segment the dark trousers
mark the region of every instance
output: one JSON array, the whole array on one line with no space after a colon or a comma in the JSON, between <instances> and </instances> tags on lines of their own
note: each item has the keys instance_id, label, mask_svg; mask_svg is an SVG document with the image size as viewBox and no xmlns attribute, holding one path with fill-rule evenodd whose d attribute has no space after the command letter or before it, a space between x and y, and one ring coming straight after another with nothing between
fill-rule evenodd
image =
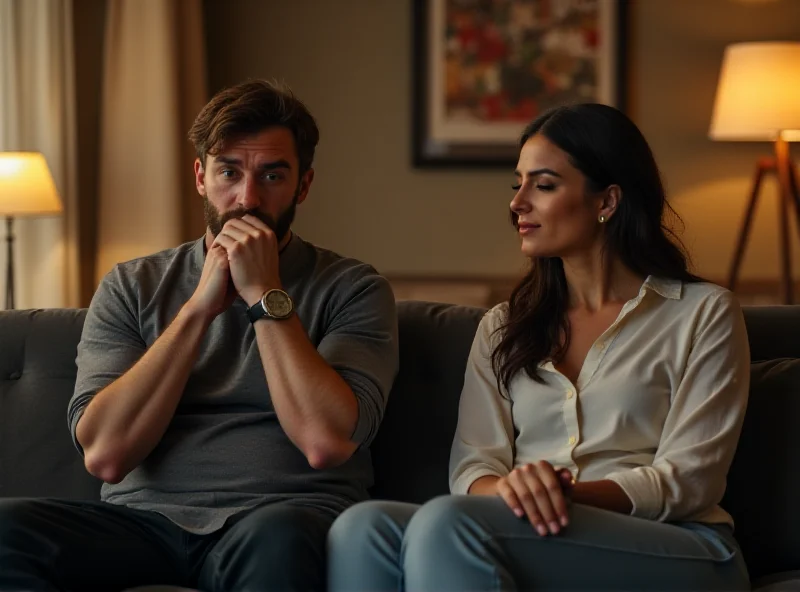
<instances>
[{"instance_id":1,"label":"dark trousers","mask_svg":"<svg viewBox=\"0 0 800 592\"><path fill-rule=\"evenodd\" d=\"M336 514L331 510L286 502L265 505L229 519L224 528L209 535L196 535L182 529L160 514L101 502L78 502L43 499L0 499L0 591L97 590L110 591L151 584L162 584L193 587L211 591L254 591L323 590L325 580L325 537Z\"/></svg>"}]
</instances>

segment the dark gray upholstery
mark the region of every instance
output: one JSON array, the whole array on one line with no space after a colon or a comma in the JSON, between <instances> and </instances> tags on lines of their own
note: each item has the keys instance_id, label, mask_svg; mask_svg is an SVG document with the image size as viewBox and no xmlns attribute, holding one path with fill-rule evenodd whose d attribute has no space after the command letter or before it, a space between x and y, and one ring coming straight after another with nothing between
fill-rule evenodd
<instances>
[{"instance_id":1,"label":"dark gray upholstery","mask_svg":"<svg viewBox=\"0 0 800 592\"><path fill-rule=\"evenodd\" d=\"M32 496L77 499L98 499L100 483L86 472L69 436L66 414L66 406L72 394L76 375L76 349L85 316L85 310L58 310L0 312L0 497Z\"/></svg>"},{"instance_id":2,"label":"dark gray upholstery","mask_svg":"<svg viewBox=\"0 0 800 592\"><path fill-rule=\"evenodd\" d=\"M458 405L467 358L477 326L485 311L478 308L409 301L399 303L400 355L400 371L390 395L385 416L372 447L375 484L372 493L373 497L421 503L437 495L448 493L448 465L450 448L456 425Z\"/></svg>"},{"instance_id":3,"label":"dark gray upholstery","mask_svg":"<svg viewBox=\"0 0 800 592\"><path fill-rule=\"evenodd\" d=\"M800 449L794 436L800 417L800 358L756 362L751 369L751 390L747 413L735 459L728 476L728 490L722 505L734 516L736 533L753 579L774 572L800 569L800 506Z\"/></svg>"},{"instance_id":4,"label":"dark gray upholstery","mask_svg":"<svg viewBox=\"0 0 800 592\"><path fill-rule=\"evenodd\" d=\"M748 306L743 308L751 350L751 360L758 361L785 358L800 358L800 306L775 305L777 306Z\"/></svg>"},{"instance_id":5,"label":"dark gray upholstery","mask_svg":"<svg viewBox=\"0 0 800 592\"><path fill-rule=\"evenodd\" d=\"M733 466L723 506L735 516L737 531L752 576L756 578L780 571L800 570L800 511L795 500L800 499L800 457L793 436L800 423L799 408L800 370L796 362L774 362L778 358L800 358L800 306L746 307L745 312L753 360L770 360L753 366L750 403L743 433ZM0 496L45 496L96 499L99 483L87 475L67 433L66 408L75 376L75 353L85 312L80 310L0 311ZM372 492L375 497L420 502L448 491L447 480L449 449L457 417L457 407L468 351L483 309L421 302L398 303L400 330L400 371L391 395L384 423L372 447L376 481Z\"/></svg>"}]
</instances>

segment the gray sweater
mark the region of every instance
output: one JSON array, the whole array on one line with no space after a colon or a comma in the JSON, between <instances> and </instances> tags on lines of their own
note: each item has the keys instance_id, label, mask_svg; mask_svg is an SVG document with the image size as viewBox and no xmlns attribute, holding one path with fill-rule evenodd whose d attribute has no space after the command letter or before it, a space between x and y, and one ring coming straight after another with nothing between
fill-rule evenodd
<instances>
[{"instance_id":1,"label":"gray sweater","mask_svg":"<svg viewBox=\"0 0 800 592\"><path fill-rule=\"evenodd\" d=\"M273 408L252 325L245 316L247 305L240 299L210 324L175 415L162 439L148 457L118 484L103 484L101 498L108 502L161 513L188 531L203 534L220 529L230 515L267 503L288 500L338 511L366 497L373 478L368 446L378 429L398 366L397 325L394 299L389 283L368 265L313 246L294 235L280 256L280 274L283 285L295 302L296 310L309 338L323 358L345 379L357 398L359 415L353 438L360 446L350 460L337 468L315 471L283 431ZM90 305L78 351L76 388L67 410L74 444L81 450L75 435L77 423L93 396L128 370L158 338L196 289L204 261L204 244L203 239L118 265L103 280Z\"/></svg>"}]
</instances>

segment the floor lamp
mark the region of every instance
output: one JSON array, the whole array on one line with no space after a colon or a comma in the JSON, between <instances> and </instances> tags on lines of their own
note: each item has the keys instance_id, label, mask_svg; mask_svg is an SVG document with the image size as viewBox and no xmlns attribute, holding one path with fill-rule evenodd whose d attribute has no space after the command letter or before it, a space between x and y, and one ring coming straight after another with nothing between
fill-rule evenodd
<instances>
[{"instance_id":1,"label":"floor lamp","mask_svg":"<svg viewBox=\"0 0 800 592\"><path fill-rule=\"evenodd\" d=\"M793 289L790 232L790 218L794 218L800 231L800 196L798 178L789 150L789 141L800 141L800 42L757 42L732 44L725 49L709 134L712 140L735 141L774 141L774 156L762 158L758 161L729 276L729 289L734 290L764 177L770 174L777 175L779 190L779 231L781 255L783 301L787 305L793 303Z\"/></svg>"},{"instance_id":2,"label":"floor lamp","mask_svg":"<svg viewBox=\"0 0 800 592\"><path fill-rule=\"evenodd\" d=\"M16 216L41 216L58 214L63 210L50 171L42 154L31 152L0 152L0 217L6 217L6 230L7 258L5 308L9 310L14 308L14 244L13 223Z\"/></svg>"}]
</instances>

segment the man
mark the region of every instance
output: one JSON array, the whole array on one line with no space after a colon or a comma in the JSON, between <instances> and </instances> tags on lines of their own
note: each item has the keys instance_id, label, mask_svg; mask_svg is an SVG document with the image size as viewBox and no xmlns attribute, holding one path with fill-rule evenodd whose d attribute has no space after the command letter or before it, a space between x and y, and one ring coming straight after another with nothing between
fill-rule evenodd
<instances>
[{"instance_id":1,"label":"man","mask_svg":"<svg viewBox=\"0 0 800 592\"><path fill-rule=\"evenodd\" d=\"M198 153L194 168L197 188L204 201L207 227L204 239L116 266L103 280L90 306L78 351L78 378L68 412L71 431L89 472L103 480L102 503L80 503L52 500L0 501L0 589L89 589L110 590L146 584L174 584L212 590L310 590L324 587L324 542L329 525L344 508L366 497L372 476L368 446L378 428L398 362L394 300L389 284L369 266L315 247L290 231L296 206L306 200L314 177L312 163L319 132L310 113L289 91L268 82L251 81L220 92L202 109L189 133Z\"/></svg>"}]
</instances>

